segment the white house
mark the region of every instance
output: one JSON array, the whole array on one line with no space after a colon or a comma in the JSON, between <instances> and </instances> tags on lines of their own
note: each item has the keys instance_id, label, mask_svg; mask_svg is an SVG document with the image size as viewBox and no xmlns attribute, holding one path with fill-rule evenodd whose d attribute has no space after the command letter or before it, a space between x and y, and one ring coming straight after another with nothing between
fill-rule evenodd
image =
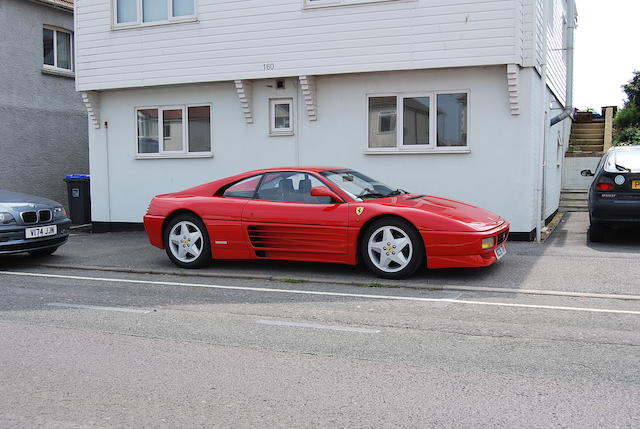
<instances>
[{"instance_id":1,"label":"white house","mask_svg":"<svg viewBox=\"0 0 640 429\"><path fill-rule=\"evenodd\" d=\"M575 15L574 0L84 0L77 2L75 18L76 83L89 112L92 216L97 227L140 223L150 198L254 168L294 165L341 165L355 168L386 183L415 192L450 197L490 209L510 220L516 237L529 238L558 207L563 156L567 145L570 126L566 111L571 108L572 44Z\"/></svg>"}]
</instances>

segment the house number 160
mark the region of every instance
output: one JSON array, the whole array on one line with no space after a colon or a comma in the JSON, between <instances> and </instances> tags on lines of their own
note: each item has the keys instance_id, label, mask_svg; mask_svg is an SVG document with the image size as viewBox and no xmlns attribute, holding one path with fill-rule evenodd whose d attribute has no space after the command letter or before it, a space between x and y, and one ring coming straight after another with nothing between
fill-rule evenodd
<instances>
[{"instance_id":1,"label":"house number 160","mask_svg":"<svg viewBox=\"0 0 640 429\"><path fill-rule=\"evenodd\" d=\"M275 69L275 64L273 63L264 63L263 66L264 70L267 71L271 71Z\"/></svg>"}]
</instances>

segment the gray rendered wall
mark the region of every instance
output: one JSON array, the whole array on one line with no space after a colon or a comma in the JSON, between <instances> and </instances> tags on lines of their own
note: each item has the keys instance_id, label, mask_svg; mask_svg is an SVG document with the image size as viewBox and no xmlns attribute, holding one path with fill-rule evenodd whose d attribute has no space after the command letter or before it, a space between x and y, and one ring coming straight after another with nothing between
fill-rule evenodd
<instances>
[{"instance_id":1,"label":"gray rendered wall","mask_svg":"<svg viewBox=\"0 0 640 429\"><path fill-rule=\"evenodd\" d=\"M63 181L64 175L72 173L88 173L88 136L86 111L79 95L75 90L74 78L52 75L43 73L42 25L49 25L73 31L73 17L72 13L24 0L0 0L0 188L43 196L67 204L66 185Z\"/></svg>"}]
</instances>

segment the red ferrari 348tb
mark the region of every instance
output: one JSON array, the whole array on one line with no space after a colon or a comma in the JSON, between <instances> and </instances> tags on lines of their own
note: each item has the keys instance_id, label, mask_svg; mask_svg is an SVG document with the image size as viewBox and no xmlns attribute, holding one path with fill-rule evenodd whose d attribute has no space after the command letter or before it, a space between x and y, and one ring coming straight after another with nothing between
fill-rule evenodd
<instances>
[{"instance_id":1,"label":"red ferrari 348tb","mask_svg":"<svg viewBox=\"0 0 640 429\"><path fill-rule=\"evenodd\" d=\"M361 261L373 272L383 278L403 278L411 275L421 266L432 268L489 266L505 255L510 224L499 216L481 208L448 199L410 193L389 187L356 171L342 168L293 167L251 171L171 194L156 196L151 202L143 221L151 243L158 248L164 248L171 261L183 268L201 267L213 259L272 259L356 264Z\"/></svg>"}]
</instances>

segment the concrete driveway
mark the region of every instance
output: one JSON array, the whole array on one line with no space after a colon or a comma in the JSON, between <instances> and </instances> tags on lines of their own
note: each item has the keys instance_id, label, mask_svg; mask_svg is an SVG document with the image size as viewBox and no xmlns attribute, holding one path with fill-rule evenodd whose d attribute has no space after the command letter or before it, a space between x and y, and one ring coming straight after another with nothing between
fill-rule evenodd
<instances>
[{"instance_id":1,"label":"concrete driveway","mask_svg":"<svg viewBox=\"0 0 640 429\"><path fill-rule=\"evenodd\" d=\"M586 213L570 213L565 216L552 236L545 243L509 242L509 254L493 267L437 270L422 270L410 279L402 281L380 280L363 268L331 264L266 261L216 261L209 267L195 271L179 269L170 263L163 250L152 248L143 232L108 233L104 234L76 233L56 254L47 258L35 259L26 255L15 255L0 259L0 269L40 265L49 267L171 274L269 279L294 282L301 281L354 284L373 287L388 286L400 286L439 289L461 289L493 291L546 291L557 292L640 295L640 234L630 232L617 234L609 243L593 244L587 242L588 217Z\"/></svg>"}]
</instances>

